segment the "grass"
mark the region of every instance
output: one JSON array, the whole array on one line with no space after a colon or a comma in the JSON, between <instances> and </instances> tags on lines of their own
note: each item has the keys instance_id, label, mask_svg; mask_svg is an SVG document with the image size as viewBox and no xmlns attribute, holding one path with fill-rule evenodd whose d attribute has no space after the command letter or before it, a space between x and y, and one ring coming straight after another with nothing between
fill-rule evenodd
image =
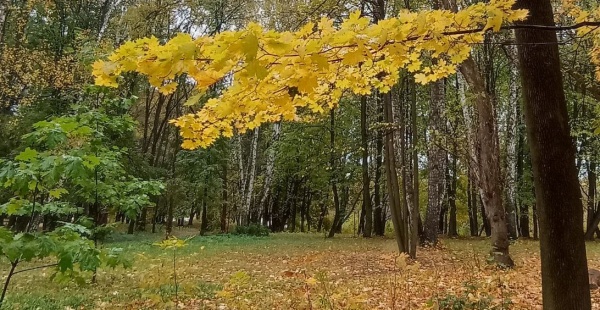
<instances>
[{"instance_id":1,"label":"grass","mask_svg":"<svg viewBox=\"0 0 600 310\"><path fill-rule=\"evenodd\" d=\"M267 237L221 236L193 237L187 246L178 250L177 256L178 300L180 306L189 309L312 309L421 309L455 296L467 295L501 305L501 300L511 300L513 309L534 309L541 306L538 242L531 240L517 241L510 249L518 267L508 271L498 270L486 263L486 254L489 248L488 239L444 239L440 248L419 250L417 261L410 261L396 254L394 240L386 238L375 238L368 240L343 235L332 239L326 239L320 234L299 234L281 233ZM67 282L58 283L49 279L53 270L39 270L17 275L11 284L5 309L175 309L175 289L172 276L172 252L152 245L163 237L159 234L141 233L133 236L118 233L105 246L120 247L135 260L134 267L130 269L99 270L97 283L80 286ZM600 267L600 243L588 243L588 256L592 267ZM196 231L184 229L176 231L182 238L195 235ZM594 292L594 309L600 309L600 296ZM0 265L0 273L5 277L8 264L4 260ZM476 294L470 292L474 287Z\"/></svg>"}]
</instances>

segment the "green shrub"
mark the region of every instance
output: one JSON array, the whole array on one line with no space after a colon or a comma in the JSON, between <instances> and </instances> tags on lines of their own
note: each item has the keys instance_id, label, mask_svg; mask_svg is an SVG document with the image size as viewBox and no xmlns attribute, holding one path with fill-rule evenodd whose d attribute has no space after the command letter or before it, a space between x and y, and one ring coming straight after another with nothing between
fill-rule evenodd
<instances>
[{"instance_id":1,"label":"green shrub","mask_svg":"<svg viewBox=\"0 0 600 310\"><path fill-rule=\"evenodd\" d=\"M429 300L428 305L432 306L437 303L437 309L444 310L498 310L509 309L512 304L511 298L498 299L486 293L480 294L477 293L477 287L473 285L466 285L466 291L458 295L451 294L441 297L433 298Z\"/></svg>"},{"instance_id":2,"label":"green shrub","mask_svg":"<svg viewBox=\"0 0 600 310\"><path fill-rule=\"evenodd\" d=\"M262 237L269 236L270 231L267 227L257 224L249 224L251 225L243 226L236 226L233 232L234 235L242 235L253 236Z\"/></svg>"}]
</instances>

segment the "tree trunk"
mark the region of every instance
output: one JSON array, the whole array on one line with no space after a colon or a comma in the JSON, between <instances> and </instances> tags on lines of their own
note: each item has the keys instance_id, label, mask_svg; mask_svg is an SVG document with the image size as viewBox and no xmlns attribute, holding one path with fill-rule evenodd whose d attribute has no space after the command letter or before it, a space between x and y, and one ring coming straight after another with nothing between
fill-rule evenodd
<instances>
[{"instance_id":1,"label":"tree trunk","mask_svg":"<svg viewBox=\"0 0 600 310\"><path fill-rule=\"evenodd\" d=\"M381 170L383 162L383 140L382 131L378 130L376 134L376 147L375 166L374 189L374 210L373 215L374 223L373 221L375 235L380 236L384 236L385 230L385 220L383 216L383 206L381 196L381 184L382 174ZM378 123L383 123L383 95L378 93L377 97L378 113Z\"/></svg>"},{"instance_id":2,"label":"tree trunk","mask_svg":"<svg viewBox=\"0 0 600 310\"><path fill-rule=\"evenodd\" d=\"M424 226L424 231L422 243L426 244L437 245L440 219L445 192L446 153L441 146L441 135L445 130L445 121L442 114L445 106L445 84L443 80L431 83L431 96L429 114L429 120L430 140L428 143L428 169L429 173L428 182L428 203Z\"/></svg>"},{"instance_id":3,"label":"tree trunk","mask_svg":"<svg viewBox=\"0 0 600 310\"><path fill-rule=\"evenodd\" d=\"M385 134L384 153L384 164L386 173L386 177L388 196L388 202L390 207L395 236L399 252L404 253L408 253L408 231L405 213L402 207L400 196L400 190L397 173L396 164L396 157L394 131L390 131ZM384 109L384 121L389 124L394 123L393 110L390 93L386 93L383 101Z\"/></svg>"},{"instance_id":4,"label":"tree trunk","mask_svg":"<svg viewBox=\"0 0 600 310\"><path fill-rule=\"evenodd\" d=\"M457 183L458 179L457 174L457 155L456 157L457 149L456 141L455 139L453 149L454 153L452 162L452 174L450 174L450 169L446 168L447 172L447 188L448 192L447 196L448 198L449 214L448 231L448 235L452 237L458 236L457 223L457 212L456 201Z\"/></svg>"},{"instance_id":5,"label":"tree trunk","mask_svg":"<svg viewBox=\"0 0 600 310\"><path fill-rule=\"evenodd\" d=\"M259 133L259 127L256 127L254 130L252 143L251 148L250 162L247 173L247 179L244 183L246 186L243 200L242 211L242 216L244 220L248 219L251 212L251 203L253 195L255 174L255 170L257 158L257 153Z\"/></svg>"},{"instance_id":6,"label":"tree trunk","mask_svg":"<svg viewBox=\"0 0 600 310\"><path fill-rule=\"evenodd\" d=\"M332 226L328 234L328 238L334 237L339 221L341 221L341 209L339 196L337 184L337 177L335 147L335 111L332 109L330 112L330 164L331 177L330 182L332 187L332 191L334 200L334 207L335 211Z\"/></svg>"},{"instance_id":7,"label":"tree trunk","mask_svg":"<svg viewBox=\"0 0 600 310\"><path fill-rule=\"evenodd\" d=\"M519 125L517 130L518 134L517 150L516 169L516 176L517 186L518 192L524 188L524 177L525 145L523 128L522 123L522 116L520 110L520 105L516 105L519 111L518 116ZM519 223L520 234L522 237L529 238L530 236L529 213L529 203L525 203L521 198L516 199L519 209L519 216L520 214Z\"/></svg>"},{"instance_id":8,"label":"tree trunk","mask_svg":"<svg viewBox=\"0 0 600 310\"><path fill-rule=\"evenodd\" d=\"M174 215L174 204L173 197L168 198L167 209L167 214L165 230L166 238L170 237L172 235L172 231Z\"/></svg>"},{"instance_id":9,"label":"tree trunk","mask_svg":"<svg viewBox=\"0 0 600 310\"><path fill-rule=\"evenodd\" d=\"M509 236L512 240L518 238L517 225L517 188L518 184L517 175L517 147L519 135L518 136L519 114L519 100L518 74L516 66L512 66L511 69L509 85L509 92L508 111L506 117L506 153L505 168L506 174L505 183L505 189L506 213L509 232ZM516 58L516 50L512 47L510 55Z\"/></svg>"},{"instance_id":10,"label":"tree trunk","mask_svg":"<svg viewBox=\"0 0 600 310\"><path fill-rule=\"evenodd\" d=\"M575 309L582 310L591 309L586 252L583 234L583 209L579 182L575 162L575 149L570 135L566 102L563 86L556 32L528 29L521 29L516 31L525 103L525 117L530 148L536 194L536 203L539 211L543 306L544 310ZM530 11L526 24L555 26L551 0L518 0L516 6Z\"/></svg>"},{"instance_id":11,"label":"tree trunk","mask_svg":"<svg viewBox=\"0 0 600 310\"><path fill-rule=\"evenodd\" d=\"M129 218L129 220L127 234L133 234L135 229L135 225L136 219L134 218Z\"/></svg>"},{"instance_id":12,"label":"tree trunk","mask_svg":"<svg viewBox=\"0 0 600 310\"><path fill-rule=\"evenodd\" d=\"M260 201L258 207L262 209L264 213L268 213L268 208L266 208L266 203L269 196L271 192L271 184L273 179L275 159L275 144L279 139L281 131L281 122L273 123L273 135L267 157L266 164L265 179L262 193Z\"/></svg>"},{"instance_id":13,"label":"tree trunk","mask_svg":"<svg viewBox=\"0 0 600 310\"><path fill-rule=\"evenodd\" d=\"M474 112L476 126L470 128L476 129L475 138L470 148L474 163L475 172L482 202L485 210L485 217L490 221L492 247L491 254L497 264L509 267L515 265L509 254L509 245L507 224L505 210L502 200L500 157L498 130L495 118L493 97L486 87L484 77L479 70L473 58L469 57L459 66L459 70L474 94L475 99ZM444 0L442 2L445 9L457 10L456 0Z\"/></svg>"},{"instance_id":14,"label":"tree trunk","mask_svg":"<svg viewBox=\"0 0 600 310\"><path fill-rule=\"evenodd\" d=\"M364 222L363 237L367 238L371 237L373 222L373 214L371 202L370 189L369 167L368 160L368 149L369 151L367 128L368 127L367 120L367 98L364 94L361 98L361 130L362 160L361 164L362 168L363 196L363 206Z\"/></svg>"},{"instance_id":15,"label":"tree trunk","mask_svg":"<svg viewBox=\"0 0 600 310\"><path fill-rule=\"evenodd\" d=\"M189 218L187 226L191 226L190 227L193 225L193 220L196 215L197 210L195 201L194 203L193 201L190 211Z\"/></svg>"},{"instance_id":16,"label":"tree trunk","mask_svg":"<svg viewBox=\"0 0 600 310\"><path fill-rule=\"evenodd\" d=\"M207 188L205 185L204 189L204 193L203 197L204 197L202 204L202 211L200 229L200 235L202 236L206 234L208 230L208 225L207 204L207 200L206 202L207 196Z\"/></svg>"},{"instance_id":17,"label":"tree trunk","mask_svg":"<svg viewBox=\"0 0 600 310\"><path fill-rule=\"evenodd\" d=\"M478 228L479 230L478 221L477 203L476 195L473 190L474 186L472 179L471 172L470 168L468 171L467 200L469 217L470 231L470 236L478 236Z\"/></svg>"},{"instance_id":18,"label":"tree trunk","mask_svg":"<svg viewBox=\"0 0 600 310\"><path fill-rule=\"evenodd\" d=\"M223 163L222 169L222 202L220 216L220 227L221 233L227 232L227 223L228 205L229 201L228 200L228 192L227 188L228 184L228 165L226 159Z\"/></svg>"},{"instance_id":19,"label":"tree trunk","mask_svg":"<svg viewBox=\"0 0 600 310\"><path fill-rule=\"evenodd\" d=\"M296 230L296 222L298 207L297 209L298 202L299 190L301 186L301 180L297 179L293 182L292 192L291 193L290 223L289 227L291 232L295 232Z\"/></svg>"},{"instance_id":20,"label":"tree trunk","mask_svg":"<svg viewBox=\"0 0 600 310\"><path fill-rule=\"evenodd\" d=\"M594 233L598 226L598 222L594 224L594 215L596 212L595 208L596 186L596 164L593 160L588 163L588 172L587 170L588 178L588 190L587 213L587 227L585 237L588 240L593 240Z\"/></svg>"}]
</instances>

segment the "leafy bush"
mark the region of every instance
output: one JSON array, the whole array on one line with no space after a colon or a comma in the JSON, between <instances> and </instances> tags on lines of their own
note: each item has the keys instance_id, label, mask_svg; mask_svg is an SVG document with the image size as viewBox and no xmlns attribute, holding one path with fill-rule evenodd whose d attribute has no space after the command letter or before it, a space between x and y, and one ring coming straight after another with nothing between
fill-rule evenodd
<instances>
[{"instance_id":1,"label":"leafy bush","mask_svg":"<svg viewBox=\"0 0 600 310\"><path fill-rule=\"evenodd\" d=\"M244 235L251 236L264 237L269 236L270 231L269 228L258 224L249 224L251 225L243 226L236 226L233 232L234 235Z\"/></svg>"}]
</instances>

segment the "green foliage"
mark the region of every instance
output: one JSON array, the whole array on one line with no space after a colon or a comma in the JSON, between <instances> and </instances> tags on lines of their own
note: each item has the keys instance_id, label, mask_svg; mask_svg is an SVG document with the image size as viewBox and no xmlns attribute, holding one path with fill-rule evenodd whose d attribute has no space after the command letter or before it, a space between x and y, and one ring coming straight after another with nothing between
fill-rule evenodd
<instances>
[{"instance_id":1,"label":"green foliage","mask_svg":"<svg viewBox=\"0 0 600 310\"><path fill-rule=\"evenodd\" d=\"M269 236L270 231L269 228L262 225L256 224L249 224L251 225L243 226L236 226L233 232L234 235L244 235L249 236L264 237Z\"/></svg>"},{"instance_id":2,"label":"green foliage","mask_svg":"<svg viewBox=\"0 0 600 310\"><path fill-rule=\"evenodd\" d=\"M453 294L449 294L441 298L431 299L428 303L429 306L433 306L437 309L446 310L494 310L509 309L512 304L511 299L506 297L502 299L496 298L484 292L478 292L478 286L471 284L466 284L465 286L466 290L461 294L457 295Z\"/></svg>"}]
</instances>

